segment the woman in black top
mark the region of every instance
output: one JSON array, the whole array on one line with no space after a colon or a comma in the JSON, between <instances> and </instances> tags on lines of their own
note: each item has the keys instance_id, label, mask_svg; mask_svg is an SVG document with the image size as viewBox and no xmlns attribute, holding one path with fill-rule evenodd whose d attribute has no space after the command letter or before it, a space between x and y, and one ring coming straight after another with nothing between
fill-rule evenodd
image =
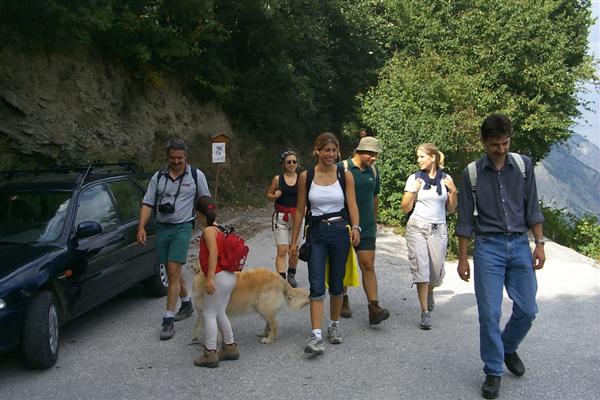
<instances>
[{"instance_id":1,"label":"woman in black top","mask_svg":"<svg viewBox=\"0 0 600 400\"><path fill-rule=\"evenodd\" d=\"M274 202L275 210L272 217L272 227L274 234L277 249L276 268L279 274L286 280L286 265L289 259L289 247L293 225L293 217L295 212L297 197L297 157L294 151L289 150L282 153L279 158L279 162L282 168L282 174L275 176L272 180L267 192L267 197ZM295 278L297 261L292 266L291 262L287 271L287 280L293 288L297 287L297 283Z\"/></svg>"}]
</instances>

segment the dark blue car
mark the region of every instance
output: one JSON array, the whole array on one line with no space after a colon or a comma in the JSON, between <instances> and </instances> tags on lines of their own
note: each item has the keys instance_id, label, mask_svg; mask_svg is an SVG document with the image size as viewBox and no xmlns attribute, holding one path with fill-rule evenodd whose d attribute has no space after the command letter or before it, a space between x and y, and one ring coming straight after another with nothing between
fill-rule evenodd
<instances>
[{"instance_id":1,"label":"dark blue car","mask_svg":"<svg viewBox=\"0 0 600 400\"><path fill-rule=\"evenodd\" d=\"M149 242L144 246L137 245L136 238L140 205L144 192L142 184L148 177L138 174L128 165L113 165L103 164L75 171L71 170L37 173L12 172L0 174L0 354L20 346L25 364L32 368L50 368L58 358L60 325L141 282L145 284L153 295L166 296L168 282L165 267L158 263L153 226L149 227Z\"/></svg>"}]
</instances>

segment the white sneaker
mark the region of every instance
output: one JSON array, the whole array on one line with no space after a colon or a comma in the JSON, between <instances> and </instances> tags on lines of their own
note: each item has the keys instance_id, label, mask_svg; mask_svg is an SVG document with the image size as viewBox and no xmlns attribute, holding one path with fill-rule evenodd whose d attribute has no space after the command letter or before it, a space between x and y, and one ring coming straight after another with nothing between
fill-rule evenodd
<instances>
[{"instance_id":1,"label":"white sneaker","mask_svg":"<svg viewBox=\"0 0 600 400\"><path fill-rule=\"evenodd\" d=\"M329 327L328 327L327 331L327 335L328 341L332 344L340 344L342 343L342 339L340 330L339 326L336 324Z\"/></svg>"},{"instance_id":2,"label":"white sneaker","mask_svg":"<svg viewBox=\"0 0 600 400\"><path fill-rule=\"evenodd\" d=\"M424 330L430 330L432 326L431 317L430 313L428 312L423 312L422 311L421 316L420 328Z\"/></svg>"},{"instance_id":3,"label":"white sneaker","mask_svg":"<svg viewBox=\"0 0 600 400\"><path fill-rule=\"evenodd\" d=\"M325 347L322 339L318 338L317 337L316 335L312 334L311 335L306 344L304 351L306 353L314 354L318 355L322 355L324 352Z\"/></svg>"}]
</instances>

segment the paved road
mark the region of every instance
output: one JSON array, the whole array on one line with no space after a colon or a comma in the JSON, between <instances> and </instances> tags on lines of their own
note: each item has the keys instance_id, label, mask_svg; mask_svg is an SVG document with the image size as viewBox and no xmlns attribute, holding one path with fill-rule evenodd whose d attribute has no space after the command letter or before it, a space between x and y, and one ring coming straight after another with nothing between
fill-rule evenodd
<instances>
[{"instance_id":1,"label":"paved road","mask_svg":"<svg viewBox=\"0 0 600 400\"><path fill-rule=\"evenodd\" d=\"M309 309L299 312L285 311L280 314L280 338L272 344L263 345L255 335L264 325L258 315L234 318L233 325L242 356L239 361L223 363L215 371L193 367L192 359L199 351L198 346L189 344L194 317L176 324L177 333L172 341L159 342L158 333L164 300L148 298L141 287L133 289L63 327L60 356L56 366L46 371L24 370L16 353L0 357L0 400L30 399L233 399L478 399L483 375L479 358L477 316L472 283L462 283L455 274L456 263L447 263L448 277L436 297L432 331L426 332L418 329L419 312L415 289L410 287L404 239L383 228L378 239L377 264L381 302L391 310L392 317L379 327L369 328L367 321L367 303L361 288L350 291L354 317L343 321L344 344L329 347L324 356L312 359L303 355L303 344L309 332ZM600 271L590 260L558 245L547 244L548 259L545 270L539 273L539 315L520 352L528 368L526 375L519 379L507 374L502 383L501 399L597 399L600 392ZM270 230L261 230L250 241L249 266L273 265L273 248ZM307 287L305 265L300 265L299 283ZM510 302L505 300L503 319L508 317ZM259 226L269 225L267 216Z\"/></svg>"}]
</instances>

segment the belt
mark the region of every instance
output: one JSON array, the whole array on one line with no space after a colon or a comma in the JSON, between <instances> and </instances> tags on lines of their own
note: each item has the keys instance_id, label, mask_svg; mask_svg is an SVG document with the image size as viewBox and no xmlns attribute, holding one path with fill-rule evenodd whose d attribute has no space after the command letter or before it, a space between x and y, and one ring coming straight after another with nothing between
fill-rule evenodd
<instances>
[{"instance_id":1,"label":"belt","mask_svg":"<svg viewBox=\"0 0 600 400\"><path fill-rule=\"evenodd\" d=\"M483 237L499 237L510 238L519 237L526 234L526 232L489 232L487 233L477 233L476 236Z\"/></svg>"},{"instance_id":2,"label":"belt","mask_svg":"<svg viewBox=\"0 0 600 400\"><path fill-rule=\"evenodd\" d=\"M319 222L324 223L330 223L339 221L343 220L343 217L341 216L336 216L329 218L320 220Z\"/></svg>"},{"instance_id":3,"label":"belt","mask_svg":"<svg viewBox=\"0 0 600 400\"><path fill-rule=\"evenodd\" d=\"M185 224L189 223L193 223L193 219L192 221L188 221L176 223L160 222L157 221L158 224L162 226L172 226Z\"/></svg>"}]
</instances>

